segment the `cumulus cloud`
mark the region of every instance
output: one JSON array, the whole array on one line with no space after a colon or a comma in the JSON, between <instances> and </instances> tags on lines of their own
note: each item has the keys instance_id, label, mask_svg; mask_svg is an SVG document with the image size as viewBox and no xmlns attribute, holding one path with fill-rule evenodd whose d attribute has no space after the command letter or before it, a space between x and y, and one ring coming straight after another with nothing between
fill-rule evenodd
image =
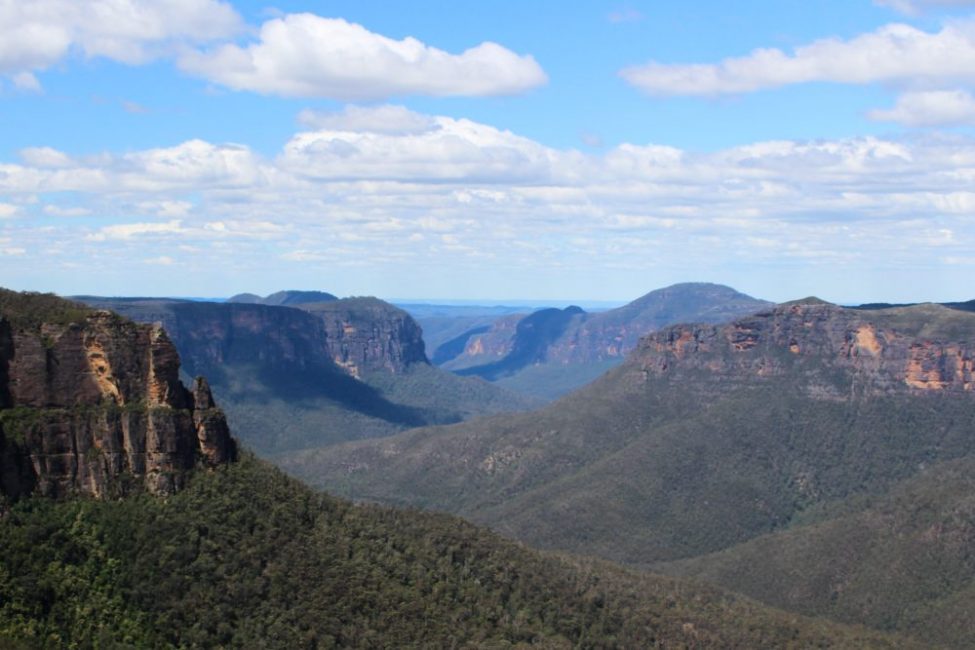
<instances>
[{"instance_id":1,"label":"cumulus cloud","mask_svg":"<svg viewBox=\"0 0 975 650\"><path fill-rule=\"evenodd\" d=\"M112 258L114 265L139 265L177 250L194 251L179 262L204 268L211 259L260 276L269 270L292 272L295 264L329 269L406 264L410 269L445 268L483 273L483 255L513 273L567 268L613 268L622 273L664 265L690 271L749 260L749 267L782 264L824 265L824 269L901 265L907 268L918 259L964 257L975 248L975 191L975 140L965 136L926 133L904 140L872 137L814 141L768 141L704 153L651 144L622 144L597 153L557 149L507 131L469 121L380 107L361 112L347 110L317 117L320 128L295 134L278 155L270 160L243 146L194 140L171 147L116 154L63 157L55 150L22 150L20 164L0 164L0 190L18 218L5 222L6 248L72 251L72 261ZM410 127L380 128L398 119ZM86 218L64 220L71 211Z\"/></svg>"},{"instance_id":2,"label":"cumulus cloud","mask_svg":"<svg viewBox=\"0 0 975 650\"><path fill-rule=\"evenodd\" d=\"M545 83L548 78L532 56L517 54L495 43L486 42L455 55L425 44L412 37L396 40L371 32L364 27L338 18L330 18L304 13L291 14L265 22L260 29L257 41L246 45L226 44L208 51L186 53L180 60L181 67L186 71L233 89L293 97L325 97L343 100L374 99L400 95L471 96L503 95L519 93Z\"/></svg>"},{"instance_id":3,"label":"cumulus cloud","mask_svg":"<svg viewBox=\"0 0 975 650\"><path fill-rule=\"evenodd\" d=\"M66 154L60 151L50 147L31 147L23 149L19 152L20 157L23 162L28 165L39 168L63 168L71 166L73 163L70 157Z\"/></svg>"},{"instance_id":4,"label":"cumulus cloud","mask_svg":"<svg viewBox=\"0 0 975 650\"><path fill-rule=\"evenodd\" d=\"M931 91L908 92L901 95L893 108L873 110L867 114L871 120L895 122L912 127L927 126L954 126L975 124L975 99L969 92L962 90L941 90Z\"/></svg>"},{"instance_id":5,"label":"cumulus cloud","mask_svg":"<svg viewBox=\"0 0 975 650\"><path fill-rule=\"evenodd\" d=\"M883 82L909 84L943 84L947 82L975 81L975 20L948 23L937 32L927 32L905 24L890 24L848 40L832 38L820 40L797 48L790 54L774 48L758 49L743 57L729 58L713 64L674 64L653 62L624 69L620 74L630 84L652 95L714 95L753 92L758 90L808 82L828 82L859 84Z\"/></svg>"},{"instance_id":6,"label":"cumulus cloud","mask_svg":"<svg viewBox=\"0 0 975 650\"><path fill-rule=\"evenodd\" d=\"M13 217L17 215L20 210L18 206L12 204L4 203L0 203L0 219L5 219Z\"/></svg>"},{"instance_id":7,"label":"cumulus cloud","mask_svg":"<svg viewBox=\"0 0 975 650\"><path fill-rule=\"evenodd\" d=\"M10 75L19 87L37 88L37 79L30 73L49 68L74 51L88 58L103 57L128 64L139 64L168 53L181 44L205 43L231 36L242 29L242 20L228 3L216 0L69 0L0 0L0 74Z\"/></svg>"},{"instance_id":8,"label":"cumulus cloud","mask_svg":"<svg viewBox=\"0 0 975 650\"><path fill-rule=\"evenodd\" d=\"M564 154L512 133L464 119L419 116L392 106L371 111L355 112L353 121L365 127L355 131L346 130L351 126L348 114L340 114L334 123L335 128L299 133L286 144L277 163L297 175L325 179L370 178L374 179L471 180L513 179L537 181L549 177L555 170L553 163ZM398 120L397 128L382 131L383 117L391 112Z\"/></svg>"}]
</instances>

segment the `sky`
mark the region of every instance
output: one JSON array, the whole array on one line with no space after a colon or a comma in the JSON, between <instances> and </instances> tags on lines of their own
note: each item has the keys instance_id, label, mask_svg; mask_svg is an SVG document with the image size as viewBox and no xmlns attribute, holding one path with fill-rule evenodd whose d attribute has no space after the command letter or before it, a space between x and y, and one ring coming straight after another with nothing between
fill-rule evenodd
<instances>
[{"instance_id":1,"label":"sky","mask_svg":"<svg viewBox=\"0 0 975 650\"><path fill-rule=\"evenodd\" d=\"M814 295L839 303L970 300L975 290L975 0L916 0L624 2L386 0L257 2L204 0L0 0L0 287L71 294L218 296L294 288L397 299L625 301L678 281L718 281L760 298L779 301Z\"/></svg>"}]
</instances>

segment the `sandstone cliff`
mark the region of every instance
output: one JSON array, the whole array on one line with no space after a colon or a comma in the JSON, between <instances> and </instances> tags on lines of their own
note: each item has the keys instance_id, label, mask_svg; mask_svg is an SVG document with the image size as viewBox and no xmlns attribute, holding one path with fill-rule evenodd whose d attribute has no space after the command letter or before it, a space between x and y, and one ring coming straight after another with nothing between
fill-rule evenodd
<instances>
[{"instance_id":1,"label":"sandstone cliff","mask_svg":"<svg viewBox=\"0 0 975 650\"><path fill-rule=\"evenodd\" d=\"M214 405L207 381L198 378L190 391L179 380L179 354L160 326L138 325L109 312L88 310L58 298L2 291L0 306L0 459L4 471L3 492L12 498L30 492L53 496L81 493L100 497L123 493L140 484L152 493L171 494L184 484L188 472L199 465L214 466L234 460L237 449L221 412Z\"/></svg>"},{"instance_id":2,"label":"sandstone cliff","mask_svg":"<svg viewBox=\"0 0 975 650\"><path fill-rule=\"evenodd\" d=\"M259 363L290 371L335 364L348 374L357 377L372 372L402 373L413 364L428 364L420 327L406 312L376 298L355 298L281 306L240 302L230 303L196 302L160 299L104 298L84 295L78 299L94 307L112 310L139 322L160 323L173 338L188 368L195 373L213 374L228 362Z\"/></svg>"},{"instance_id":3,"label":"sandstone cliff","mask_svg":"<svg viewBox=\"0 0 975 650\"><path fill-rule=\"evenodd\" d=\"M971 340L975 316L935 304L873 311L850 310L814 299L792 302L725 325L679 325L650 335L641 341L633 360L648 377L703 371L716 382L783 375L786 371L801 370L811 394L840 396L839 390L882 392L901 390L962 392L975 390L975 352Z\"/></svg>"},{"instance_id":4,"label":"sandstone cliff","mask_svg":"<svg viewBox=\"0 0 975 650\"><path fill-rule=\"evenodd\" d=\"M367 372L383 371L395 374L401 373L413 364L428 364L421 329L409 314L381 300L374 298L347 298L338 301L316 304L301 305L302 309L318 317L324 324L327 334L328 347L334 361L354 376L358 377Z\"/></svg>"}]
</instances>

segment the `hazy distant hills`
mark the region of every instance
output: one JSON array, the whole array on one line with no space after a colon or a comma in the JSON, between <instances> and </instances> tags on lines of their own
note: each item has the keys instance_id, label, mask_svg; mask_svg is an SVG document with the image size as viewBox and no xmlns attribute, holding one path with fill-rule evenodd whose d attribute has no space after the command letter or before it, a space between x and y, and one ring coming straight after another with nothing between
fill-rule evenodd
<instances>
[{"instance_id":1,"label":"hazy distant hills","mask_svg":"<svg viewBox=\"0 0 975 650\"><path fill-rule=\"evenodd\" d=\"M311 303L295 303L295 307L238 302L219 303L154 299L101 298L89 296L79 298L92 306L110 309L139 322L160 322L170 334L190 375L207 375L237 435L265 455L366 437L381 436L424 424L456 422L475 415L526 408L530 400L480 380L461 378L428 365L419 328L406 312L375 298L354 298Z\"/></svg>"},{"instance_id":2,"label":"hazy distant hills","mask_svg":"<svg viewBox=\"0 0 975 650\"><path fill-rule=\"evenodd\" d=\"M539 553L452 517L353 504L311 490L245 453L241 457L202 379L191 392L179 383L179 358L164 331L50 296L0 291L0 586L0 646L7 648L342 648L433 647L452 648L839 647L895 648L920 646L910 640L787 614L713 588L652 575L638 575L604 563ZM229 305L226 311L167 312L178 325L191 317L200 329L252 335L251 344L283 344L256 335L291 321L277 309L259 305ZM194 330L192 348L223 355L230 367L238 350L227 340Z\"/></svg>"},{"instance_id":3,"label":"hazy distant hills","mask_svg":"<svg viewBox=\"0 0 975 650\"><path fill-rule=\"evenodd\" d=\"M237 294L226 300L230 303L238 303L259 304L277 306L290 306L335 301L339 298L332 294L320 291L286 290L273 293L265 297L261 297L255 294L247 293Z\"/></svg>"},{"instance_id":4,"label":"hazy distant hills","mask_svg":"<svg viewBox=\"0 0 975 650\"><path fill-rule=\"evenodd\" d=\"M975 314L934 305L868 311L847 309L810 299L781 305L723 325L679 325L646 336L623 364L591 385L534 413L491 417L448 427L422 428L384 439L349 444L293 458L286 469L320 485L347 490L359 498L451 511L537 546L587 553L642 566L706 555L698 564L688 560L682 572L709 578L780 606L927 635L937 626L951 645L970 648L975 638L959 621L968 604L975 574L970 554L973 492L964 480L940 480L937 465L975 455ZM880 503L860 514L837 503ZM773 569L756 569L768 552ZM871 578L885 569L891 573L887 581Z\"/></svg>"},{"instance_id":5,"label":"hazy distant hills","mask_svg":"<svg viewBox=\"0 0 975 650\"><path fill-rule=\"evenodd\" d=\"M411 303L397 303L398 306L408 312L422 328L424 340L432 363L439 365L445 360L458 355L463 348L462 342L460 351L451 353L439 350L446 342L454 340L470 331L482 328L486 330L501 317L515 315L519 317L524 316L527 311L532 311L524 307L499 305L451 305Z\"/></svg>"},{"instance_id":6,"label":"hazy distant hills","mask_svg":"<svg viewBox=\"0 0 975 650\"><path fill-rule=\"evenodd\" d=\"M582 385L622 362L628 352L634 348L641 337L664 326L685 322L719 323L757 311L772 304L740 293L726 286L704 283L684 283L654 291L624 306L602 312L588 313L575 306L564 310L546 309L524 316L504 316L487 328L483 323L436 347L433 354L434 362L461 375L479 376L516 390L546 398L554 398Z\"/></svg>"}]
</instances>

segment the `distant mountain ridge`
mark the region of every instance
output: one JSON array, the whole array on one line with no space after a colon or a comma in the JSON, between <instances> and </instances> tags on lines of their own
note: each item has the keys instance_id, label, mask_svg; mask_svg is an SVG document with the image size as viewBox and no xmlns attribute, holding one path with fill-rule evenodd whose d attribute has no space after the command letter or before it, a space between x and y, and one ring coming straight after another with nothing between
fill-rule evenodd
<instances>
[{"instance_id":1,"label":"distant mountain ridge","mask_svg":"<svg viewBox=\"0 0 975 650\"><path fill-rule=\"evenodd\" d=\"M719 323L767 308L771 303L753 298L726 286L707 283L683 283L653 291L621 307L601 312L587 313L578 308L570 308L556 317L557 310L545 309L526 316L507 316L498 320L488 329L472 329L441 345L432 353L436 364L465 376L477 376L535 394L554 397L580 386L621 362L643 336L664 326L686 322ZM546 322L558 322L557 328L534 326L535 319Z\"/></svg>"},{"instance_id":2,"label":"distant mountain ridge","mask_svg":"<svg viewBox=\"0 0 975 650\"><path fill-rule=\"evenodd\" d=\"M320 291L294 290L284 290L263 297L250 293L237 294L227 299L228 303L240 303L259 304L277 306L291 306L320 303L335 301L340 298L332 294Z\"/></svg>"},{"instance_id":3,"label":"distant mountain ridge","mask_svg":"<svg viewBox=\"0 0 975 650\"><path fill-rule=\"evenodd\" d=\"M493 363L457 370L457 374L478 376L491 381L514 373L528 365L545 361L548 357L551 346L563 336L568 328L580 317L584 318L586 313L579 306L571 306L564 309L550 308L539 310L528 315L517 321L509 349L503 358Z\"/></svg>"}]
</instances>

